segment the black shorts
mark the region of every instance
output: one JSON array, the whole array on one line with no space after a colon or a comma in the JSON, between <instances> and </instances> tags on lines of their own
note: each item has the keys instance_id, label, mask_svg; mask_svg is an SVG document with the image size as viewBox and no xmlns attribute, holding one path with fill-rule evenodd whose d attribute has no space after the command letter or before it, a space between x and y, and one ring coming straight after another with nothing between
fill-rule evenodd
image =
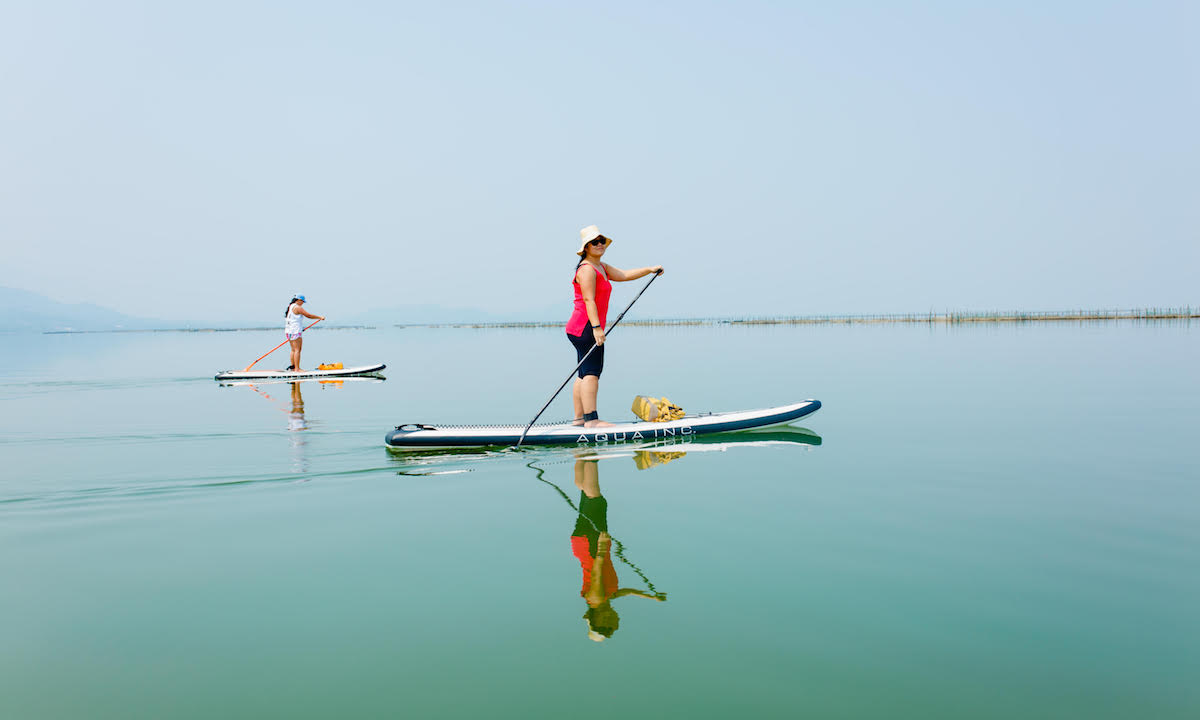
<instances>
[{"instance_id":1,"label":"black shorts","mask_svg":"<svg viewBox=\"0 0 1200 720\"><path fill-rule=\"evenodd\" d=\"M604 363L604 353L605 347L601 345L587 357L587 359L579 368L577 376L581 379L588 375L600 376L602 372ZM577 351L577 363L583 361L584 357L595 344L593 333L586 327L580 337L574 336L567 333L567 337Z\"/></svg>"}]
</instances>

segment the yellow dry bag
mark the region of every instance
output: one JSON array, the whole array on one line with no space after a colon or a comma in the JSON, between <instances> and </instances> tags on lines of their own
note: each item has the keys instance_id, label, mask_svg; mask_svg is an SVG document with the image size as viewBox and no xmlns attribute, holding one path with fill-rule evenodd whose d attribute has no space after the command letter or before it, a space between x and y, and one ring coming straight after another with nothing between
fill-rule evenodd
<instances>
[{"instance_id":1,"label":"yellow dry bag","mask_svg":"<svg viewBox=\"0 0 1200 720\"><path fill-rule=\"evenodd\" d=\"M683 418L686 414L684 410L670 401L665 397L657 398L649 396L636 396L632 405L632 410L634 414L643 420L653 422L664 422Z\"/></svg>"}]
</instances>

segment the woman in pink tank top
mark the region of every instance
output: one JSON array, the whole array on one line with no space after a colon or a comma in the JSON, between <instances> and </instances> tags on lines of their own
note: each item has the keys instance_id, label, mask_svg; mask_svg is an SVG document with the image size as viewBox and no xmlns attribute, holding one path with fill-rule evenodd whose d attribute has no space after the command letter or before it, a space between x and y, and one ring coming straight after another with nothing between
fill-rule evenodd
<instances>
[{"instance_id":1,"label":"woman in pink tank top","mask_svg":"<svg viewBox=\"0 0 1200 720\"><path fill-rule=\"evenodd\" d=\"M581 258L576 268L573 285L575 299L573 312L566 326L566 335L577 351L577 362L582 362L573 388L574 424L589 427L599 427L612 425L599 419L596 407L599 377L603 369L605 333L608 306L613 283L634 280L662 270L661 266L646 267L633 270L623 270L604 263L602 257L612 240L600 234L596 225L581 229L581 246L577 253Z\"/></svg>"}]
</instances>

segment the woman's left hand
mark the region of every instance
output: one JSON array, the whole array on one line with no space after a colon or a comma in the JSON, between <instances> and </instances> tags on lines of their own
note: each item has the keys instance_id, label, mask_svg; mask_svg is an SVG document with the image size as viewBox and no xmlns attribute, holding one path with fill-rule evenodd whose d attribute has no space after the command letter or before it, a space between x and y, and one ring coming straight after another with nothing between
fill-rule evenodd
<instances>
[{"instance_id":1,"label":"woman's left hand","mask_svg":"<svg viewBox=\"0 0 1200 720\"><path fill-rule=\"evenodd\" d=\"M663 266L657 265L650 268L650 272L654 274L662 274L664 271Z\"/></svg>"}]
</instances>

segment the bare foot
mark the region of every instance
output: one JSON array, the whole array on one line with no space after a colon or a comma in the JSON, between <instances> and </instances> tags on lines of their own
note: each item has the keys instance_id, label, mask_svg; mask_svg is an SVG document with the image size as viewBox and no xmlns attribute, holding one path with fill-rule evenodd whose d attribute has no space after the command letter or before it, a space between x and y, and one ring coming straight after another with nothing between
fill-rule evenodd
<instances>
[{"instance_id":1,"label":"bare foot","mask_svg":"<svg viewBox=\"0 0 1200 720\"><path fill-rule=\"evenodd\" d=\"M613 427L614 424L601 420L590 420L585 423L583 427L590 428Z\"/></svg>"},{"instance_id":2,"label":"bare foot","mask_svg":"<svg viewBox=\"0 0 1200 720\"><path fill-rule=\"evenodd\" d=\"M571 425L576 426L583 426L584 422L583 418L577 417L572 421Z\"/></svg>"}]
</instances>

